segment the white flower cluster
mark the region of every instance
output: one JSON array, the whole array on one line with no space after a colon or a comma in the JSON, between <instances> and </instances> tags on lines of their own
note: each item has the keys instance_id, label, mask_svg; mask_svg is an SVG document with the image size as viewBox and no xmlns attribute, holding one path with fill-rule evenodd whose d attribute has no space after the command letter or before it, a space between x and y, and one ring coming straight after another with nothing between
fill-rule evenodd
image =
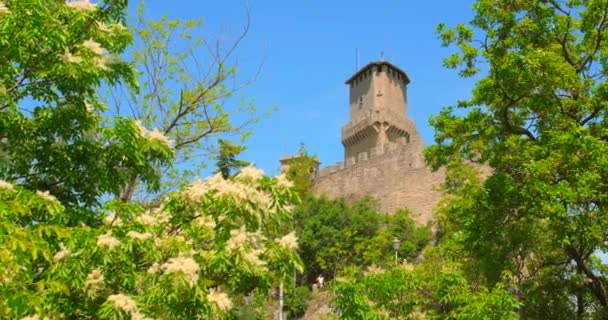
<instances>
[{"instance_id":1,"label":"white flower cluster","mask_svg":"<svg viewBox=\"0 0 608 320\"><path fill-rule=\"evenodd\" d=\"M96 241L98 247L104 247L110 250L114 249L116 247L120 246L120 241L112 236L112 234L111 230L106 232L106 233L99 236L98 235L97 243Z\"/></svg>"},{"instance_id":2,"label":"white flower cluster","mask_svg":"<svg viewBox=\"0 0 608 320\"><path fill-rule=\"evenodd\" d=\"M295 208L295 206L290 204L283 206L283 210L284 210L288 213L292 213Z\"/></svg>"},{"instance_id":3,"label":"white flower cluster","mask_svg":"<svg viewBox=\"0 0 608 320\"><path fill-rule=\"evenodd\" d=\"M279 244L282 247L288 250L293 250L297 249L298 245L297 240L298 242L298 239L294 232L291 232L280 239L276 240Z\"/></svg>"},{"instance_id":4,"label":"white flower cluster","mask_svg":"<svg viewBox=\"0 0 608 320\"><path fill-rule=\"evenodd\" d=\"M97 29L103 32L110 32L110 29L108 25L102 21L96 21L95 23L97 27Z\"/></svg>"},{"instance_id":5,"label":"white flower cluster","mask_svg":"<svg viewBox=\"0 0 608 320\"><path fill-rule=\"evenodd\" d=\"M95 111L95 107L89 102L87 100L83 100L85 101L83 102L85 106L86 111L90 113L93 113Z\"/></svg>"},{"instance_id":6,"label":"white flower cluster","mask_svg":"<svg viewBox=\"0 0 608 320\"><path fill-rule=\"evenodd\" d=\"M63 55L63 60L68 63L72 63L77 64L81 63L83 61L81 57L73 54L66 48Z\"/></svg>"},{"instance_id":7,"label":"white flower cluster","mask_svg":"<svg viewBox=\"0 0 608 320\"><path fill-rule=\"evenodd\" d=\"M207 296L208 301L211 303L216 305L220 310L225 312L226 311L230 310L232 307L232 303L227 294L212 289Z\"/></svg>"},{"instance_id":8,"label":"white flower cluster","mask_svg":"<svg viewBox=\"0 0 608 320\"><path fill-rule=\"evenodd\" d=\"M105 217L104 222L110 226L120 226L122 225L122 221L115 212L112 211Z\"/></svg>"},{"instance_id":9,"label":"white flower cluster","mask_svg":"<svg viewBox=\"0 0 608 320\"><path fill-rule=\"evenodd\" d=\"M243 261L244 260L254 266L262 267L262 266L266 265L266 262L260 259L260 254L264 252L264 250L260 249L255 249L242 254Z\"/></svg>"},{"instance_id":10,"label":"white flower cluster","mask_svg":"<svg viewBox=\"0 0 608 320\"><path fill-rule=\"evenodd\" d=\"M133 122L140 135L145 137L146 136L148 131L143 125L140 120L136 120Z\"/></svg>"},{"instance_id":11,"label":"white flower cluster","mask_svg":"<svg viewBox=\"0 0 608 320\"><path fill-rule=\"evenodd\" d=\"M201 182L200 179L196 179L192 184L187 187L184 191L186 198L190 200L195 202L200 201L202 197L210 191L207 185L207 181L204 182L206 183ZM208 180L216 176L206 179Z\"/></svg>"},{"instance_id":12,"label":"white flower cluster","mask_svg":"<svg viewBox=\"0 0 608 320\"><path fill-rule=\"evenodd\" d=\"M156 262L155 262L147 269L147 273L150 274L154 274L158 272L160 268L160 265Z\"/></svg>"},{"instance_id":13,"label":"white flower cluster","mask_svg":"<svg viewBox=\"0 0 608 320\"><path fill-rule=\"evenodd\" d=\"M169 213L165 210L163 206L149 210L136 216L135 220L140 224L148 226L155 226L159 224L165 223L169 221L171 217Z\"/></svg>"},{"instance_id":14,"label":"white flower cluster","mask_svg":"<svg viewBox=\"0 0 608 320\"><path fill-rule=\"evenodd\" d=\"M135 231L130 231L125 235L130 238L136 240L146 240L152 237L152 234L145 232L146 233L142 233Z\"/></svg>"},{"instance_id":15,"label":"white flower cluster","mask_svg":"<svg viewBox=\"0 0 608 320\"><path fill-rule=\"evenodd\" d=\"M82 46L87 49L93 52L95 55L94 61L97 68L106 71L108 70L107 62L106 51L99 43L92 39L88 39L83 42Z\"/></svg>"},{"instance_id":16,"label":"white flower cluster","mask_svg":"<svg viewBox=\"0 0 608 320\"><path fill-rule=\"evenodd\" d=\"M0 14L6 14L10 13L10 11L2 1L0 1Z\"/></svg>"},{"instance_id":17,"label":"white flower cluster","mask_svg":"<svg viewBox=\"0 0 608 320\"><path fill-rule=\"evenodd\" d=\"M416 267L412 264L408 262L404 259L404 262L399 266L402 268L407 271L413 271L415 268Z\"/></svg>"},{"instance_id":18,"label":"white flower cluster","mask_svg":"<svg viewBox=\"0 0 608 320\"><path fill-rule=\"evenodd\" d=\"M242 226L238 229L234 229L230 231L230 237L226 244L226 248L229 252L233 252L238 249L243 248L247 245L255 245L264 240L265 238L259 231L255 232L248 232L245 228L245 226Z\"/></svg>"},{"instance_id":19,"label":"white flower cluster","mask_svg":"<svg viewBox=\"0 0 608 320\"><path fill-rule=\"evenodd\" d=\"M422 311L418 310L414 310L409 316L411 320L425 320L429 319L426 314Z\"/></svg>"},{"instance_id":20,"label":"white flower cluster","mask_svg":"<svg viewBox=\"0 0 608 320\"><path fill-rule=\"evenodd\" d=\"M232 199L237 203L242 204L252 204L263 212L270 211L272 204L272 199L270 195L264 192L258 190L254 187L248 184L237 181L225 180L220 173L218 173L208 178L203 182L198 180L191 184L184 192L187 199L195 202L200 201L203 196L211 192L217 197L226 197Z\"/></svg>"},{"instance_id":21,"label":"white flower cluster","mask_svg":"<svg viewBox=\"0 0 608 320\"><path fill-rule=\"evenodd\" d=\"M135 120L134 123L140 135L150 140L159 142L163 144L169 148L173 148L172 147L173 142L168 138L159 130L155 128L151 131L147 130L139 120Z\"/></svg>"},{"instance_id":22,"label":"white flower cluster","mask_svg":"<svg viewBox=\"0 0 608 320\"><path fill-rule=\"evenodd\" d=\"M370 265L372 266L368 266L367 270L364 273L365 276L371 275L382 274L386 271L382 268L375 265Z\"/></svg>"},{"instance_id":23,"label":"white flower cluster","mask_svg":"<svg viewBox=\"0 0 608 320\"><path fill-rule=\"evenodd\" d=\"M144 225L150 225L152 226L156 224L157 220L156 218L146 212L136 217L136 221L141 224Z\"/></svg>"},{"instance_id":24,"label":"white flower cluster","mask_svg":"<svg viewBox=\"0 0 608 320\"><path fill-rule=\"evenodd\" d=\"M256 182L260 180L264 175L264 173L262 170L255 168L251 163L250 165L244 168L237 174L235 178L238 180L248 180Z\"/></svg>"},{"instance_id":25,"label":"white flower cluster","mask_svg":"<svg viewBox=\"0 0 608 320\"><path fill-rule=\"evenodd\" d=\"M111 295L107 298L107 302L113 303L114 308L122 311L131 316L131 320L147 320L150 319L141 314L134 300L132 300L129 296L122 294L114 294L116 295Z\"/></svg>"},{"instance_id":26,"label":"white flower cluster","mask_svg":"<svg viewBox=\"0 0 608 320\"><path fill-rule=\"evenodd\" d=\"M107 32L108 33L114 31L111 29L115 29L121 31L127 30L126 29L126 27L120 23L116 23L109 25L102 21L96 21L96 25L98 30L103 32Z\"/></svg>"},{"instance_id":27,"label":"white flower cluster","mask_svg":"<svg viewBox=\"0 0 608 320\"><path fill-rule=\"evenodd\" d=\"M162 132L155 128L152 131L148 132L148 138L151 140L159 142L165 145L170 148L172 148L172 141L165 136Z\"/></svg>"},{"instance_id":28,"label":"white flower cluster","mask_svg":"<svg viewBox=\"0 0 608 320\"><path fill-rule=\"evenodd\" d=\"M87 49L91 51L96 55L101 55L105 54L105 51L103 47L99 43L94 40L90 39L88 39L83 42L82 46Z\"/></svg>"},{"instance_id":29,"label":"white flower cluster","mask_svg":"<svg viewBox=\"0 0 608 320\"><path fill-rule=\"evenodd\" d=\"M65 247L63 243L61 243L59 244L60 248L60 251L59 251L54 255L53 260L57 262L62 260L70 256L71 254L70 250Z\"/></svg>"},{"instance_id":30,"label":"white flower cluster","mask_svg":"<svg viewBox=\"0 0 608 320\"><path fill-rule=\"evenodd\" d=\"M293 182L288 179L285 174L280 174L280 175L276 177L277 181L277 185L282 186L280 187L290 188L294 186Z\"/></svg>"},{"instance_id":31,"label":"white flower cluster","mask_svg":"<svg viewBox=\"0 0 608 320\"><path fill-rule=\"evenodd\" d=\"M215 228L216 224L213 219L209 216L205 215L200 215L202 216L198 217L192 221L193 224L198 227L211 230Z\"/></svg>"},{"instance_id":32,"label":"white flower cluster","mask_svg":"<svg viewBox=\"0 0 608 320\"><path fill-rule=\"evenodd\" d=\"M37 195L47 202L56 202L57 200L54 196L49 193L49 191L41 191L39 190L35 192Z\"/></svg>"},{"instance_id":33,"label":"white flower cluster","mask_svg":"<svg viewBox=\"0 0 608 320\"><path fill-rule=\"evenodd\" d=\"M92 39L87 39L82 43L82 47L95 54L93 61L98 69L106 71L109 69L107 65L108 59L107 55L107 51L102 47L100 43ZM79 64L83 62L83 58L77 54L73 54L70 50L66 48L62 56L63 60L68 63Z\"/></svg>"},{"instance_id":34,"label":"white flower cluster","mask_svg":"<svg viewBox=\"0 0 608 320\"><path fill-rule=\"evenodd\" d=\"M107 302L113 303L114 308L122 311L131 316L131 320L151 320L142 314L141 314L134 300L128 296L123 294L114 294L116 295L111 295L107 298Z\"/></svg>"},{"instance_id":35,"label":"white flower cluster","mask_svg":"<svg viewBox=\"0 0 608 320\"><path fill-rule=\"evenodd\" d=\"M31 316L27 316L20 319L23 320L52 320L52 318L48 318L48 317L41 318L36 315L29 315Z\"/></svg>"},{"instance_id":36,"label":"white flower cluster","mask_svg":"<svg viewBox=\"0 0 608 320\"><path fill-rule=\"evenodd\" d=\"M3 190L9 192L13 192L14 190L14 188L12 184L3 180L0 180L0 190Z\"/></svg>"},{"instance_id":37,"label":"white flower cluster","mask_svg":"<svg viewBox=\"0 0 608 320\"><path fill-rule=\"evenodd\" d=\"M73 1L70 1L66 2L66 5L71 8L79 10L86 11L94 10L97 6L96 4L92 3L88 0L77 0Z\"/></svg>"},{"instance_id":38,"label":"white flower cluster","mask_svg":"<svg viewBox=\"0 0 608 320\"><path fill-rule=\"evenodd\" d=\"M103 285L104 277L102 273L99 269L93 269L87 276L87 278L85 282L85 288L92 291L98 291Z\"/></svg>"},{"instance_id":39,"label":"white flower cluster","mask_svg":"<svg viewBox=\"0 0 608 320\"><path fill-rule=\"evenodd\" d=\"M139 312L131 315L131 320L153 320L150 318L146 317L140 313Z\"/></svg>"},{"instance_id":40,"label":"white flower cluster","mask_svg":"<svg viewBox=\"0 0 608 320\"><path fill-rule=\"evenodd\" d=\"M182 256L175 258L171 258L165 263L161 267L165 272L167 274L183 273L191 286L194 286L198 282L199 274L198 276L199 266L191 257L186 257Z\"/></svg>"}]
</instances>

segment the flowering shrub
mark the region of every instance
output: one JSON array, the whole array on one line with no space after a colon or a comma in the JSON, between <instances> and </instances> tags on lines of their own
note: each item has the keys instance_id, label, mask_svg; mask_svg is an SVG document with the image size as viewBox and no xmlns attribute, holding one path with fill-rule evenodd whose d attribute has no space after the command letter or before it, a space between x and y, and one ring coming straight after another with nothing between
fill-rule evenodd
<instances>
[{"instance_id":1,"label":"flowering shrub","mask_svg":"<svg viewBox=\"0 0 608 320\"><path fill-rule=\"evenodd\" d=\"M261 171L247 166L235 178L223 179L219 174L202 181L196 181L181 191L171 194L155 207L145 209L138 205L112 201L104 205L104 223L98 227L82 226L68 228L53 223L63 213L63 207L47 193L30 191L3 181L0 185L2 227L18 237L3 237L1 256L4 261L0 266L0 295L4 301L3 316L17 319L28 316L57 317L62 314L82 318L121 319L183 318L194 319L222 318L232 307L232 298L256 288L269 287L273 277L302 268L296 253L297 239L293 233L281 234L281 228L290 218L290 208L298 196L280 184L280 179L265 177ZM8 208L22 207L37 211L48 220L26 225L18 225L19 213Z\"/></svg>"},{"instance_id":2,"label":"flowering shrub","mask_svg":"<svg viewBox=\"0 0 608 320\"><path fill-rule=\"evenodd\" d=\"M506 283L499 283L490 289L466 278L461 264L447 257L446 252L454 247L448 247L444 244L427 249L424 262L416 266L407 262L384 269L376 266L370 266L364 273L346 274L338 278L332 289L334 296L332 304L336 311L345 319L411 319L415 320L440 319L471 320L475 319L502 320L519 319L518 311L523 305L510 291Z\"/></svg>"},{"instance_id":3,"label":"flowering shrub","mask_svg":"<svg viewBox=\"0 0 608 320\"><path fill-rule=\"evenodd\" d=\"M130 201L135 184L154 192L160 188L162 168L170 167L175 157L175 144L160 128L146 128L140 121L120 116L105 118L101 115L107 108L97 94L102 83L113 85L121 83L136 87L136 73L131 63L121 60L120 56L131 42L132 34L124 25L127 0L94 1L86 0L0 0L0 319L222 319L231 310L237 298L254 289L266 290L275 279L300 267L295 238L284 227L291 219L290 211L297 196L285 186L285 178L265 178L262 171L249 166L228 181L218 175L199 181L154 201L154 206Z\"/></svg>"}]
</instances>

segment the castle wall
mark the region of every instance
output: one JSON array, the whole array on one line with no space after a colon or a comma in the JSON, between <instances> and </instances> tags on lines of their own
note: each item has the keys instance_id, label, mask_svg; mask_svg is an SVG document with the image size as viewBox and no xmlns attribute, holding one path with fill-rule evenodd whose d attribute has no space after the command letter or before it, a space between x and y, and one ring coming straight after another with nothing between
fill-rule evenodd
<instances>
[{"instance_id":1,"label":"castle wall","mask_svg":"<svg viewBox=\"0 0 608 320\"><path fill-rule=\"evenodd\" d=\"M357 158L362 153L368 153L370 149L372 149L376 144L377 138L377 134L371 134L358 141L358 143L351 146L345 149L345 160L353 157ZM369 153L367 156L369 157Z\"/></svg>"},{"instance_id":2,"label":"castle wall","mask_svg":"<svg viewBox=\"0 0 608 320\"><path fill-rule=\"evenodd\" d=\"M410 139L409 132L407 137L402 137L401 135L394 131L391 131L387 132L387 137L390 142L395 143L402 143L401 140L401 139L405 139L404 143L408 143L408 139Z\"/></svg>"},{"instance_id":3,"label":"castle wall","mask_svg":"<svg viewBox=\"0 0 608 320\"><path fill-rule=\"evenodd\" d=\"M320 170L313 182L312 190L314 194L327 196L332 199L343 198L349 201L368 196L378 199L381 212L390 214L401 208L407 208L414 214L414 218L418 224L423 225L431 221L433 217L432 212L434 206L440 198L440 193L436 190L443 181L444 177L444 171L433 172L424 166L422 155L422 143L398 144L390 144L384 154L374 155L364 160L348 164L341 163Z\"/></svg>"}]
</instances>

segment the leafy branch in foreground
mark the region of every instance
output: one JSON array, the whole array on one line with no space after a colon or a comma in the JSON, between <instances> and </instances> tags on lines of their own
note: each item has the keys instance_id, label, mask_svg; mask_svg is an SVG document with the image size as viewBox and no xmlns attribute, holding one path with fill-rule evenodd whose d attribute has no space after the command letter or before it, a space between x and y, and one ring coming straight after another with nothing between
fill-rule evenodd
<instances>
[{"instance_id":1,"label":"leafy branch in foreground","mask_svg":"<svg viewBox=\"0 0 608 320\"><path fill-rule=\"evenodd\" d=\"M608 1L505 1L483 0L474 3L475 16L471 22L450 29L441 24L438 30L444 46L456 46L456 52L445 60L446 67L461 68L461 76L471 76L483 70L470 99L458 103L457 107L469 111L463 116L450 106L430 121L436 130L435 145L426 150L427 161L435 168L447 166L451 183L446 190L452 196L441 211L441 222L461 243L473 269L480 270L489 288L503 280L521 288L525 297L523 313L527 319L582 319L605 318L608 311L608 283L605 263L599 256L608 250L608 169L608 104L608 63L607 54ZM474 183L462 160L489 164L494 170L484 183Z\"/></svg>"}]
</instances>

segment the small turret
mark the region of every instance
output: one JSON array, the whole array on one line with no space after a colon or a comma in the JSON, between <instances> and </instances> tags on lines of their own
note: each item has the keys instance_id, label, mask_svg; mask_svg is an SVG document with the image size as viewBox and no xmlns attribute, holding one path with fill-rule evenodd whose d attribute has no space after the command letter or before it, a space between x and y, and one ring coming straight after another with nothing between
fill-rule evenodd
<instances>
[{"instance_id":1,"label":"small turret","mask_svg":"<svg viewBox=\"0 0 608 320\"><path fill-rule=\"evenodd\" d=\"M292 164L299 159L303 158L305 156L297 155L295 156L285 156L280 159L280 171L282 174L286 174L289 170ZM311 179L315 178L319 168L320 162L315 158L310 159L314 162L313 163L310 169Z\"/></svg>"}]
</instances>

